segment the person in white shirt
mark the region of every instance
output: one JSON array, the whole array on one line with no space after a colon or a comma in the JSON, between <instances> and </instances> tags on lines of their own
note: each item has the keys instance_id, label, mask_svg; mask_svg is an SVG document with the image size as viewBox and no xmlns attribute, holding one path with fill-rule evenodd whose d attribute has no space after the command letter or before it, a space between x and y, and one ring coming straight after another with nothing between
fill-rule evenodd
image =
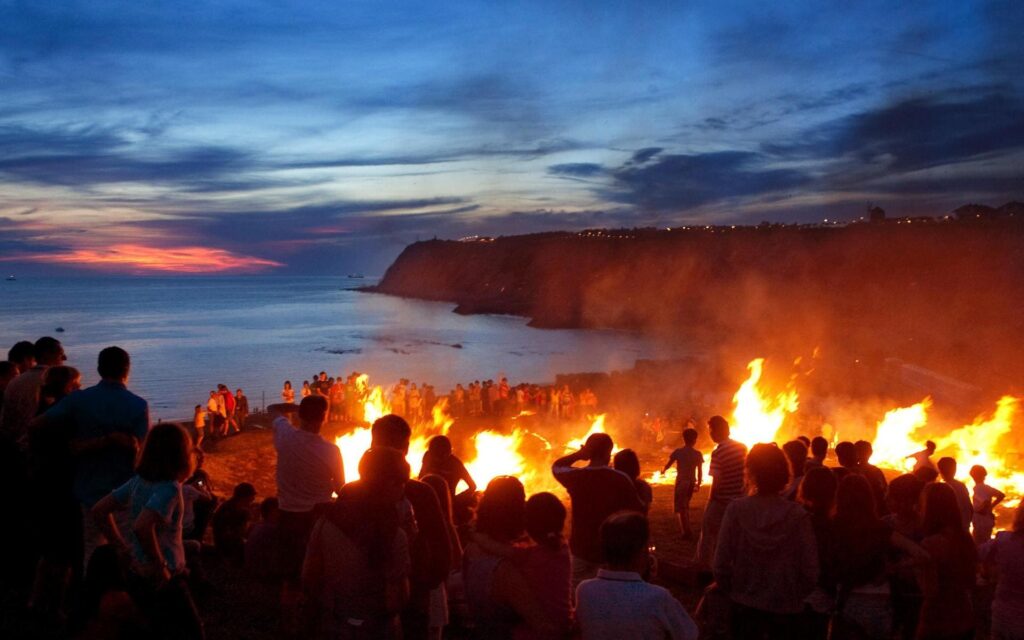
<instances>
[{"instance_id":1,"label":"person in white shirt","mask_svg":"<svg viewBox=\"0 0 1024 640\"><path fill-rule=\"evenodd\" d=\"M597 577L580 583L576 592L576 615L584 640L620 640L627 638L642 640L697 640L699 629L680 603L664 588L644 582L644 576L650 573L653 562L648 550L649 526L645 516L635 512L619 512L608 517L600 528L600 537L608 568L599 570Z\"/></svg>"},{"instance_id":2,"label":"person in white shirt","mask_svg":"<svg viewBox=\"0 0 1024 640\"><path fill-rule=\"evenodd\" d=\"M990 540L995 524L994 508L1006 498L1005 494L986 483L987 471L985 467L980 465L973 465L969 473L975 483L972 496L973 515L972 520L972 532L975 542L980 545Z\"/></svg>"},{"instance_id":3,"label":"person in white shirt","mask_svg":"<svg viewBox=\"0 0 1024 640\"><path fill-rule=\"evenodd\" d=\"M328 398L318 395L304 397L300 405L288 404L270 405L268 409L275 417L272 423L275 449L277 453L276 480L280 517L281 545L280 553L287 591L289 586L297 586L309 536L317 515L315 508L331 501L333 494L339 491L344 483L344 470L339 447L320 436L320 430L325 421L328 409ZM286 415L297 412L299 428L295 427Z\"/></svg>"}]
</instances>

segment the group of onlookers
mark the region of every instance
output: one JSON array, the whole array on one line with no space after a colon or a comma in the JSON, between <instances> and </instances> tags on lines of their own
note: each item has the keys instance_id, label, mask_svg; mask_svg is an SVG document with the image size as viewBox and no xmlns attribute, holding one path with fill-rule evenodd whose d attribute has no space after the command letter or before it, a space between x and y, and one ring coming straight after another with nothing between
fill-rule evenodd
<instances>
[{"instance_id":1,"label":"group of onlookers","mask_svg":"<svg viewBox=\"0 0 1024 640\"><path fill-rule=\"evenodd\" d=\"M447 395L437 396L434 386L424 383L418 385L403 378L387 390L381 398L394 414L416 424L430 419L432 410L443 398L447 411L453 419L479 416L514 417L526 411L562 420L584 419L598 412L598 396L588 387L575 392L567 384L546 386L523 383L512 386L506 377L501 377L497 383L491 379L473 381L465 385L458 383ZM329 400L328 420L332 422L359 422L364 419L363 405L370 397L372 390L367 385L367 377L359 372L333 377L322 371L305 381L297 391L290 380L284 381L280 396L283 402L292 403L312 395L321 395Z\"/></svg>"},{"instance_id":2,"label":"group of onlookers","mask_svg":"<svg viewBox=\"0 0 1024 640\"><path fill-rule=\"evenodd\" d=\"M1024 638L1024 516L1018 506L1012 530L992 538L992 509L1004 496L985 483L984 468L973 468L974 496L956 478L955 459L931 463L932 447L919 456L916 470L890 480L872 464L870 443L839 443L833 467L827 441L819 438L747 447L731 439L728 422L719 416L709 419L711 488L701 522L693 576L707 589L693 617L668 590L650 582L657 574L647 513L653 497L633 450L615 451L611 436L592 433L581 448L554 461L551 472L568 494L572 520L567 539L563 533L568 514L562 500L550 493L527 494L519 478L495 477L481 493L445 435L432 438L415 480L407 458L412 430L406 420L392 413L372 423L370 448L360 458L357 480L347 482L340 450L319 433L330 417L330 389L270 407L276 462L276 495L256 504L256 488L243 481L222 502L214 493L193 436L176 423L150 425L146 401L126 389L131 362L125 350L111 346L98 354L99 384L82 390L58 340L46 338L14 347L0 369L0 448L4 486L15 488L8 503L18 516L2 529L6 576L27 580L30 609L81 637L203 637L203 621L192 594L205 586L204 550L280 586L280 636L301 638L698 638L973 638L976 631L975 595L980 585L995 583L991 612L992 638ZM664 467L678 466L674 502L683 535L690 535L689 502L704 482L697 430L690 428Z\"/></svg>"},{"instance_id":3,"label":"group of onlookers","mask_svg":"<svg viewBox=\"0 0 1024 640\"><path fill-rule=\"evenodd\" d=\"M218 438L240 433L246 422L250 413L248 398L240 387L233 395L225 384L218 384L216 390L211 390L206 405L195 405L192 423L195 434L195 444L198 448L207 437Z\"/></svg>"}]
</instances>

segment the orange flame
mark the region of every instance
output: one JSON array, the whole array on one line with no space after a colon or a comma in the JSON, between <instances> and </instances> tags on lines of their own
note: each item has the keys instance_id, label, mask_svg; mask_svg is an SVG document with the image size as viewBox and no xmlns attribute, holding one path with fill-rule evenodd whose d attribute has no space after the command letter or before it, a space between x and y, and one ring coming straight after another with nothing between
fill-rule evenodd
<instances>
[{"instance_id":1,"label":"orange flame","mask_svg":"<svg viewBox=\"0 0 1024 640\"><path fill-rule=\"evenodd\" d=\"M756 358L748 364L749 376L733 396L734 409L731 430L731 437L749 447L755 444L774 442L778 432L788 414L794 413L798 408L798 396L791 381L787 390L771 398L758 386L763 371L764 358Z\"/></svg>"}]
</instances>

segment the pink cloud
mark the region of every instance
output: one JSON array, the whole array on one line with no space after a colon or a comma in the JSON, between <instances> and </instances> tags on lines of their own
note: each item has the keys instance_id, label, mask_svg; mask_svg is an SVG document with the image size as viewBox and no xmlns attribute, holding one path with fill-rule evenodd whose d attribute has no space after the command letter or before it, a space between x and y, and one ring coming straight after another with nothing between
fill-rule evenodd
<instances>
[{"instance_id":1,"label":"pink cloud","mask_svg":"<svg viewBox=\"0 0 1024 640\"><path fill-rule=\"evenodd\" d=\"M42 253L16 258L39 262L77 265L101 270L160 273L209 273L254 271L283 266L280 262L251 256L239 255L223 249L196 246L182 247L152 247L130 244L117 244L105 249L76 249L58 253Z\"/></svg>"}]
</instances>

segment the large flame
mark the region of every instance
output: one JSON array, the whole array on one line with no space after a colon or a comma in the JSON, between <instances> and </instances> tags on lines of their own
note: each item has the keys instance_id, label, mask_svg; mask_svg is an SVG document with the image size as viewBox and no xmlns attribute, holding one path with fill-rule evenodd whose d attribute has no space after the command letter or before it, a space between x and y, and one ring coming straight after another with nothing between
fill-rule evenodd
<instances>
[{"instance_id":1,"label":"large flame","mask_svg":"<svg viewBox=\"0 0 1024 640\"><path fill-rule=\"evenodd\" d=\"M590 428L586 434L580 438L573 439L566 443L565 448L568 451L575 451L581 448L589 437L597 433L606 433L605 428L605 424L606 414L600 414L587 417L592 420Z\"/></svg>"},{"instance_id":2,"label":"large flame","mask_svg":"<svg viewBox=\"0 0 1024 640\"><path fill-rule=\"evenodd\" d=\"M873 447L873 461L881 466L896 470L908 470L913 467L913 462L906 457L924 448L924 439L915 437L915 433L927 424L928 412L932 404L931 398L927 397L919 403L908 407L893 409L887 412L882 420L878 422Z\"/></svg>"},{"instance_id":3,"label":"large flame","mask_svg":"<svg viewBox=\"0 0 1024 640\"><path fill-rule=\"evenodd\" d=\"M759 387L765 359L757 358L748 363L749 377L738 389L733 397L734 408L731 429L731 437L749 447L755 444L774 442L779 431L788 414L794 413L798 408L798 395L791 382L786 390L778 394L773 398Z\"/></svg>"}]
</instances>

